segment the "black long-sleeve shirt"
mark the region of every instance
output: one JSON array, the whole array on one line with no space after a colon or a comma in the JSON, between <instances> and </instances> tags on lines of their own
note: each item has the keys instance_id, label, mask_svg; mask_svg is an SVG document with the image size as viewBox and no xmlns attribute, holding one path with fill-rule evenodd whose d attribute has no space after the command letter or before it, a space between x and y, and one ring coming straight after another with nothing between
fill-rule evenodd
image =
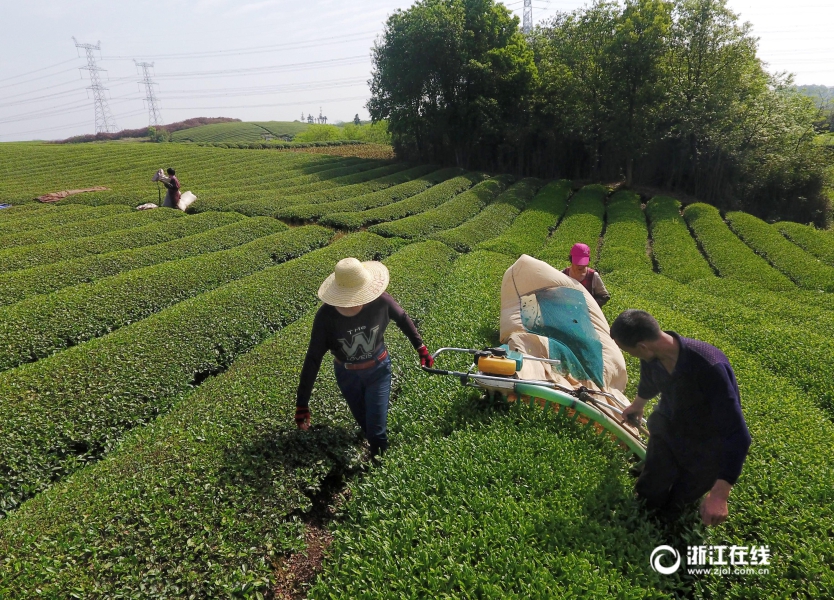
<instances>
[{"instance_id":1,"label":"black long-sleeve shirt","mask_svg":"<svg viewBox=\"0 0 834 600\"><path fill-rule=\"evenodd\" d=\"M416 350L424 344L413 322L399 304L387 293L383 293L379 298L365 305L357 315L350 317L343 316L333 306L325 304L320 307L314 319L310 341L303 366L297 393L297 407L308 407L310 395L324 355L329 350L339 362L350 363L366 362L378 354L384 345L384 332L392 319L408 338Z\"/></svg>"},{"instance_id":2,"label":"black long-sleeve shirt","mask_svg":"<svg viewBox=\"0 0 834 600\"><path fill-rule=\"evenodd\" d=\"M641 373L637 393L641 398L649 399L660 393L661 398L655 410L664 414L672 425L675 438L667 441L675 452L685 455L689 449L704 443L719 443L721 447L717 478L734 485L740 474L752 440L741 410L739 389L732 369L726 356L718 349L704 342L679 336L676 332L668 331L680 344L680 353L673 372L669 373L659 360L641 361Z\"/></svg>"}]
</instances>

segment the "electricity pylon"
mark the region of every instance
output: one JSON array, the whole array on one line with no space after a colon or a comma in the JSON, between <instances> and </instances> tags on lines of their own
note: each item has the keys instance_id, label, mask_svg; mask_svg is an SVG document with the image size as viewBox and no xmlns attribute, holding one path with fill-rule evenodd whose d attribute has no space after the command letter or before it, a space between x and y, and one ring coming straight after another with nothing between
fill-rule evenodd
<instances>
[{"instance_id":1,"label":"electricity pylon","mask_svg":"<svg viewBox=\"0 0 834 600\"><path fill-rule=\"evenodd\" d=\"M156 84L151 79L149 69L153 67L154 63L138 62L134 61L137 67L141 67L143 71L143 79L139 83L145 85L146 91L146 96L145 100L147 104L149 112L149 126L158 127L163 125L161 114L157 104L157 100L154 94L154 87Z\"/></svg>"},{"instance_id":2,"label":"electricity pylon","mask_svg":"<svg viewBox=\"0 0 834 600\"><path fill-rule=\"evenodd\" d=\"M96 133L104 132L108 133L112 133L116 132L116 126L115 121L109 109L105 92L108 90L102 84L98 73L105 70L96 65L96 62L93 50L100 50L100 40L95 46L91 44L79 44L73 35L73 40L77 48L82 48L86 50L87 66L80 69L89 71L91 85L88 89L92 90L94 98L95 108L95 129Z\"/></svg>"},{"instance_id":3,"label":"electricity pylon","mask_svg":"<svg viewBox=\"0 0 834 600\"><path fill-rule=\"evenodd\" d=\"M527 34L531 33L533 25L532 10L532 0L524 0L523 15L523 32Z\"/></svg>"}]
</instances>

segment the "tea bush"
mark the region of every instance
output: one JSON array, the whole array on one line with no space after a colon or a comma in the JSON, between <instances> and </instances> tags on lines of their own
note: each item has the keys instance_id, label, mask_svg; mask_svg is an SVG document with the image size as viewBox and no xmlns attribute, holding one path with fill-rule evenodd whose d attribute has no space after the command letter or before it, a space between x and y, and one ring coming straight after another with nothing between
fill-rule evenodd
<instances>
[{"instance_id":1,"label":"tea bush","mask_svg":"<svg viewBox=\"0 0 834 600\"><path fill-rule=\"evenodd\" d=\"M525 254L537 257L551 231L555 228L566 208L571 192L571 183L567 180L558 180L545 185L505 231L496 238L479 243L477 249L500 253L515 257Z\"/></svg>"},{"instance_id":2,"label":"tea bush","mask_svg":"<svg viewBox=\"0 0 834 600\"><path fill-rule=\"evenodd\" d=\"M789 291L797 289L792 282L781 273L769 265L764 259L757 255L728 228L715 207L701 203L695 203L684 209L684 218L700 244L709 261L721 277L727 277L758 285L767 289L778 291Z\"/></svg>"},{"instance_id":3,"label":"tea bush","mask_svg":"<svg viewBox=\"0 0 834 600\"><path fill-rule=\"evenodd\" d=\"M458 227L432 234L431 238L442 242L461 252L468 252L473 250L477 244L496 237L506 230L523 210L527 203L544 184L540 179L526 178L510 187L482 211Z\"/></svg>"},{"instance_id":4,"label":"tea bush","mask_svg":"<svg viewBox=\"0 0 834 600\"><path fill-rule=\"evenodd\" d=\"M609 189L600 185L589 185L584 187L572 196L563 218L541 252L541 259L557 267L569 265L569 253L572 246L576 243L585 243L591 250L591 264L595 264L596 252L603 227L604 209L604 201Z\"/></svg>"},{"instance_id":5,"label":"tea bush","mask_svg":"<svg viewBox=\"0 0 834 600\"><path fill-rule=\"evenodd\" d=\"M742 305L755 308L762 313L770 315L778 314L780 323L807 330L822 335L834 337L834 300L831 296L809 291L799 291L789 294L772 293L757 286L745 284L739 281L714 277L693 282L689 286L695 290L721 298L727 298Z\"/></svg>"},{"instance_id":6,"label":"tea bush","mask_svg":"<svg viewBox=\"0 0 834 600\"><path fill-rule=\"evenodd\" d=\"M730 226L749 246L802 288L829 292L834 291L834 268L820 261L815 257L789 241L776 230L765 222L751 215L740 212L730 212L725 215Z\"/></svg>"},{"instance_id":7,"label":"tea bush","mask_svg":"<svg viewBox=\"0 0 834 600\"><path fill-rule=\"evenodd\" d=\"M681 214L680 202L673 198L661 196L656 196L647 203L646 214L649 221L652 240L652 255L660 273L682 283L686 283L700 279L714 277L715 273L698 248Z\"/></svg>"},{"instance_id":8,"label":"tea bush","mask_svg":"<svg viewBox=\"0 0 834 600\"><path fill-rule=\"evenodd\" d=\"M114 448L129 429L147 423L174 406L182 396L210 376L224 371L236 358L262 341L266 336L303 316L316 302L316 290L338 260L347 256L370 259L390 253L392 246L382 238L368 233L344 238L330 246L192 298L116 332L69 349L54 356L0 374L0 435L5 440L0 450L0 510L5 512Z\"/></svg>"},{"instance_id":9,"label":"tea bush","mask_svg":"<svg viewBox=\"0 0 834 600\"><path fill-rule=\"evenodd\" d=\"M59 207L51 206L47 204L30 203L24 204L13 205L3 210L3 218L4 222L8 222L35 217L46 213L40 211L51 210L61 212L71 207ZM78 210L74 206L71 210Z\"/></svg>"},{"instance_id":10,"label":"tea bush","mask_svg":"<svg viewBox=\"0 0 834 600\"><path fill-rule=\"evenodd\" d=\"M288 552L303 551L303 516L313 510L313 501L328 478L341 478L356 469L361 455L350 417L329 368L322 368L311 405L314 425L309 432L297 432L292 421L295 391L312 322L312 314L285 328L234 363L227 372L200 387L166 415L130 435L117 451L19 508L0 524L0 596L22 597L37 589L50 596L73 590L82 595L117 595L125 590L144 589L144 596L193 596L202 598L267 595L274 586L276 567ZM385 260L391 274L391 292L409 313L422 321L434 304L437 286L449 274L454 253L442 244L429 242L411 245ZM395 327L389 330L394 368L399 372L419 371L414 351ZM38 548L52 548L47 555Z\"/></svg>"},{"instance_id":11,"label":"tea bush","mask_svg":"<svg viewBox=\"0 0 834 600\"><path fill-rule=\"evenodd\" d=\"M0 223L0 237L21 232L60 226L129 212L129 208L122 206L110 206L94 208L90 207L46 205L47 211L29 215L25 218L9 219L4 218Z\"/></svg>"},{"instance_id":12,"label":"tea bush","mask_svg":"<svg viewBox=\"0 0 834 600\"><path fill-rule=\"evenodd\" d=\"M76 258L153 245L193 235L239 221L242 217L232 213L212 213L185 219L176 219L155 223L126 230L122 230L61 242L50 242L4 250L0 250L0 272L30 268Z\"/></svg>"},{"instance_id":13,"label":"tea bush","mask_svg":"<svg viewBox=\"0 0 834 600\"><path fill-rule=\"evenodd\" d=\"M238 202L260 199L273 199L279 196L339 186L334 180L362 173L380 166L381 161L369 161L355 158L339 159L332 159L310 164L301 163L297 166L293 163L276 172L275 168L269 169L267 178L254 176L251 182L230 177L228 171L234 172L234 164L224 165L225 180L209 182L207 192L197 191L198 199L189 207L188 212L193 213L203 212L207 210L227 210L227 205ZM245 166L248 161L240 160L241 165Z\"/></svg>"},{"instance_id":14,"label":"tea bush","mask_svg":"<svg viewBox=\"0 0 834 600\"><path fill-rule=\"evenodd\" d=\"M0 274L0 304L10 304L38 294L45 294L63 288L83 283L88 283L135 269L223 250L246 244L258 238L287 230L287 226L273 219L259 217L237 222L198 234L151 246L96 255ZM207 213L202 215L215 222L214 217L231 215L231 213ZM179 220L173 223L179 224L187 221Z\"/></svg>"},{"instance_id":15,"label":"tea bush","mask_svg":"<svg viewBox=\"0 0 834 600\"><path fill-rule=\"evenodd\" d=\"M618 191L610 198L606 208L606 225L600 257L596 265L603 274L613 270L625 264L630 269L652 270L652 265L647 246L648 240L646 221L641 206L639 194L629 191Z\"/></svg>"},{"instance_id":16,"label":"tea bush","mask_svg":"<svg viewBox=\"0 0 834 600\"><path fill-rule=\"evenodd\" d=\"M0 237L0 249L5 249L49 242L62 241L98 235L102 233L144 226L154 222L158 222L181 218L185 216L183 212L173 209L158 209L149 211L133 211L109 216L52 227L7 234Z\"/></svg>"},{"instance_id":17,"label":"tea bush","mask_svg":"<svg viewBox=\"0 0 834 600\"><path fill-rule=\"evenodd\" d=\"M828 231L816 229L815 227L791 222L779 222L772 225L790 240L808 252L829 265L834 266L834 236Z\"/></svg>"},{"instance_id":18,"label":"tea bush","mask_svg":"<svg viewBox=\"0 0 834 600\"><path fill-rule=\"evenodd\" d=\"M434 171L434 167L426 165L396 171L392 174L376 178L366 182L342 186L295 196L288 196L273 200L255 200L239 202L229 205L229 209L251 216L259 215L276 216L284 216L280 212L291 206L318 206L323 203L329 203L347 199L371 193L405 183ZM299 216L295 220L310 220L305 216ZM293 218L295 214L288 214L287 217Z\"/></svg>"},{"instance_id":19,"label":"tea bush","mask_svg":"<svg viewBox=\"0 0 834 600\"><path fill-rule=\"evenodd\" d=\"M440 169L440 170L417 168L413 177L375 191L369 189L364 193L338 199L328 200L324 202L306 202L304 198L313 198L314 195L290 197L286 199L288 204L277 207L273 213L274 217L297 221L314 220L328 214L348 210L364 210L392 203L426 190L430 187L464 173L459 169ZM419 175L415 173L429 170Z\"/></svg>"},{"instance_id":20,"label":"tea bush","mask_svg":"<svg viewBox=\"0 0 834 600\"><path fill-rule=\"evenodd\" d=\"M331 213L319 221L323 224L350 230L355 230L361 227L398 219L414 214L418 214L442 204L458 194L487 178L485 174L475 173L466 173L433 186L422 192L392 203L365 210L348 213L343 212Z\"/></svg>"},{"instance_id":21,"label":"tea bush","mask_svg":"<svg viewBox=\"0 0 834 600\"><path fill-rule=\"evenodd\" d=\"M434 185L445 182L452 178L464 175L465 171L458 168L447 168L439 170L405 183L384 190L345 200L320 205L308 206L289 206L286 211L280 211L275 215L279 218L285 218L294 219L296 214L308 216L317 219L321 224L344 229L351 219L352 213L385 206L398 202L424 192Z\"/></svg>"},{"instance_id":22,"label":"tea bush","mask_svg":"<svg viewBox=\"0 0 834 600\"><path fill-rule=\"evenodd\" d=\"M435 232L450 229L476 215L504 191L512 179L507 176L501 176L482 182L435 208L422 213L394 221L371 226L368 231L387 237L399 237L409 239L422 239Z\"/></svg>"},{"instance_id":23,"label":"tea bush","mask_svg":"<svg viewBox=\"0 0 834 600\"><path fill-rule=\"evenodd\" d=\"M62 349L111 332L121 327L141 320L170 306L266 268L286 261L327 244L332 236L331 230L316 226L306 226L264 237L229 250L214 252L130 271L92 283L69 287L50 294L34 297L0 309L0 336L4 341L0 351L0 371L51 355Z\"/></svg>"}]
</instances>

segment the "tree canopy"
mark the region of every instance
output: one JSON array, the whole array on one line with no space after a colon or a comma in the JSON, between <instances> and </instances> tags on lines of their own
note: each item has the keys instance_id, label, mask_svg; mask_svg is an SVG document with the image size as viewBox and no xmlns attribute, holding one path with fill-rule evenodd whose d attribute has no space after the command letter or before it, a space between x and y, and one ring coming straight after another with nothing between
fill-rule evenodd
<instances>
[{"instance_id":1,"label":"tree canopy","mask_svg":"<svg viewBox=\"0 0 834 600\"><path fill-rule=\"evenodd\" d=\"M559 13L526 36L518 30L518 19L492 0L422 0L391 15L373 53L372 97L368 106L373 120L387 119L395 148L400 157L546 177L612 179L682 191L726 208L743 209L767 218L827 223L831 206L825 194L826 170L833 160L829 151L812 141L822 122L819 106L796 89L789 75L769 73L757 55L758 40L722 0L600 0L570 13Z\"/></svg>"}]
</instances>

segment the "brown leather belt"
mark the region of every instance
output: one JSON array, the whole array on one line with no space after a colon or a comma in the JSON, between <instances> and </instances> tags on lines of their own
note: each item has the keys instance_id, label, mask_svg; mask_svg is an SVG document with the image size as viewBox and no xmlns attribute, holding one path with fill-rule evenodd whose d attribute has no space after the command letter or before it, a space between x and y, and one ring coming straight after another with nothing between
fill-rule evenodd
<instances>
[{"instance_id":1,"label":"brown leather belt","mask_svg":"<svg viewBox=\"0 0 834 600\"><path fill-rule=\"evenodd\" d=\"M343 366L349 370L362 370L374 367L385 359L388 355L387 349L385 349L376 357L370 360L358 363L344 363L338 359L334 359L336 363Z\"/></svg>"}]
</instances>

